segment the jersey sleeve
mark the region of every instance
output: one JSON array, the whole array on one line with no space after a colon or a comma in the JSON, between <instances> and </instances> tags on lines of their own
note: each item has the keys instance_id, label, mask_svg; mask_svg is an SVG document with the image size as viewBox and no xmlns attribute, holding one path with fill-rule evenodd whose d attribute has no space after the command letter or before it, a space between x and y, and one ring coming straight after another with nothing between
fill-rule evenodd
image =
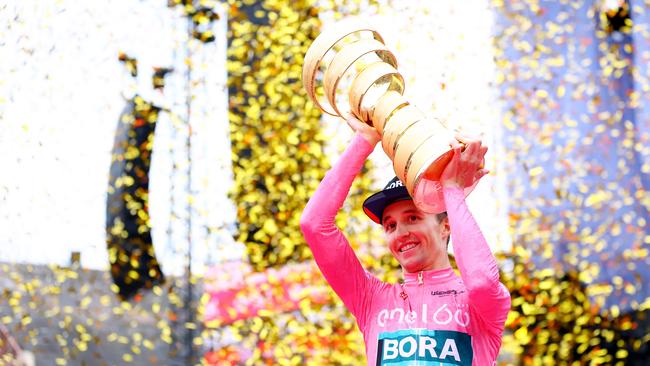
<instances>
[{"instance_id":1,"label":"jersey sleeve","mask_svg":"<svg viewBox=\"0 0 650 366\"><path fill-rule=\"evenodd\" d=\"M370 290L379 280L364 270L347 239L335 224L335 217L348 194L353 181L371 152L374 148L362 137L357 134L339 159L325 176L303 211L300 222L302 232L311 249L317 265L328 282L357 320L361 329L365 326L366 314L363 313L364 309L369 309L368 303Z\"/></svg>"},{"instance_id":2,"label":"jersey sleeve","mask_svg":"<svg viewBox=\"0 0 650 366\"><path fill-rule=\"evenodd\" d=\"M484 325L490 328L486 330L501 334L504 328L504 324L511 305L510 291L499 281L499 271L497 263L476 221L467 206L463 189L446 187L443 192L449 220L453 242L454 255L464 283L470 295L470 304L481 318Z\"/></svg>"}]
</instances>

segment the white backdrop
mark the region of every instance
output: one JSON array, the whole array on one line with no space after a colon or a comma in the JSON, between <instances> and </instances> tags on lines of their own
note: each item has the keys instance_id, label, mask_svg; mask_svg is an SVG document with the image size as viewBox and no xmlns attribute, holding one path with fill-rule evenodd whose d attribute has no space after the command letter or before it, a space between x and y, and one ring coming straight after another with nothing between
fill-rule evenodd
<instances>
[{"instance_id":1,"label":"white backdrop","mask_svg":"<svg viewBox=\"0 0 650 366\"><path fill-rule=\"evenodd\" d=\"M231 243L235 209L226 196L231 179L225 60L226 36L226 16L223 11L214 28L217 40L206 47L187 41L187 21L178 9L169 9L164 1L141 1L117 0L102 2L69 1L49 2L30 0L1 6L0 17L0 130L0 261L68 264L71 251L81 251L82 266L94 268L108 268L105 235L106 190L116 124L127 98L137 93L156 104L170 109L177 118L168 113L161 114L157 127L151 166L150 207L153 241L165 273L181 273L187 251L187 147L186 108L187 87L185 58L190 51L193 63L192 142L193 249L195 270L200 272L203 264L223 257L242 256L242 247ZM176 71L168 76L164 94L155 92L150 84L153 67L174 67ZM134 80L117 60L120 51L138 59L139 76ZM175 162L179 173L171 174Z\"/></svg>"}]
</instances>

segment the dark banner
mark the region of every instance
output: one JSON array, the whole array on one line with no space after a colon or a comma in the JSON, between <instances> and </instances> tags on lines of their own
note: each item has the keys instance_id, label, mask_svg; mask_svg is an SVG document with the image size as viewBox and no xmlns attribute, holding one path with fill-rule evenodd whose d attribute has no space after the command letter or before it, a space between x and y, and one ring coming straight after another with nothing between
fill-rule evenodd
<instances>
[{"instance_id":1,"label":"dark banner","mask_svg":"<svg viewBox=\"0 0 650 366\"><path fill-rule=\"evenodd\" d=\"M116 133L112 156L108 189L106 220L107 243L113 281L119 288L119 295L123 300L132 297L139 289L151 287L164 281L164 277L154 253L148 207L149 173L155 128L159 113L159 109L136 95L127 105L120 117Z\"/></svg>"}]
</instances>

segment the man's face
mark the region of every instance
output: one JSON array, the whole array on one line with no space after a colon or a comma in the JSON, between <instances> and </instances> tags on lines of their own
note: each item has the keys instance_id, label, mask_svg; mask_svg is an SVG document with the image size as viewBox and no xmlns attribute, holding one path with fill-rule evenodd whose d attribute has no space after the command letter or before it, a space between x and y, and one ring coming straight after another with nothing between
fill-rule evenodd
<instances>
[{"instance_id":1,"label":"man's face","mask_svg":"<svg viewBox=\"0 0 650 366\"><path fill-rule=\"evenodd\" d=\"M400 264L405 272L412 273L426 270L439 269L448 266L447 257L447 239L449 235L449 225L446 217L442 222L438 222L436 215L423 212L416 208L412 200L405 200L395 202L386 207L383 213L382 222L390 251Z\"/></svg>"}]
</instances>

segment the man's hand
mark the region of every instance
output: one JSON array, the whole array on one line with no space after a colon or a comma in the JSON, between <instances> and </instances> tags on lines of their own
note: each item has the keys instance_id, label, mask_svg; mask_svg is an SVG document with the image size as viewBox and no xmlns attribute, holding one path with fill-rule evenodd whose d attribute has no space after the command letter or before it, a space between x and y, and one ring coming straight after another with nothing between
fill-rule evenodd
<instances>
[{"instance_id":1,"label":"man's hand","mask_svg":"<svg viewBox=\"0 0 650 366\"><path fill-rule=\"evenodd\" d=\"M452 158L441 175L440 182L443 187L457 187L461 188L470 187L484 176L490 172L484 168L485 159L484 158L487 151L487 147L482 145L481 140L471 140L461 137L457 137L459 141L465 143L465 147L463 150L461 143L457 142L452 143L453 153Z\"/></svg>"},{"instance_id":2,"label":"man's hand","mask_svg":"<svg viewBox=\"0 0 650 366\"><path fill-rule=\"evenodd\" d=\"M348 113L345 117L347 123L355 132L363 137L370 145L374 147L381 139L381 137L375 128L361 121L355 117L352 113Z\"/></svg>"}]
</instances>

